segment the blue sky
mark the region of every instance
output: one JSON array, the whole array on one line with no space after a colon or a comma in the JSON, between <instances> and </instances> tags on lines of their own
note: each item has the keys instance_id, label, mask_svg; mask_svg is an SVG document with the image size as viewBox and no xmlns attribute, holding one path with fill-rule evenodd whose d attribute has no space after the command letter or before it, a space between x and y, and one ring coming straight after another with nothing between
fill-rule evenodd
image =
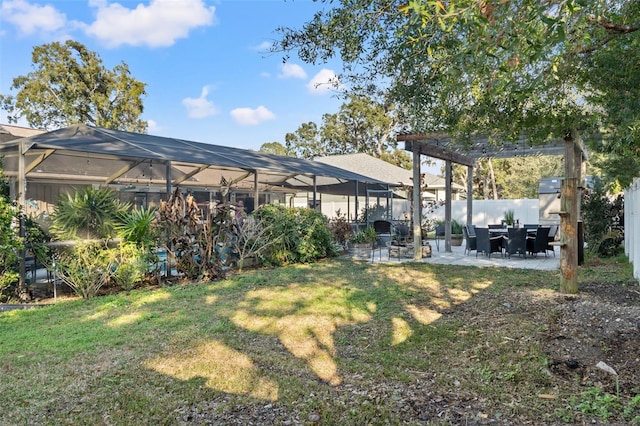
<instances>
[{"instance_id":1,"label":"blue sky","mask_svg":"<svg viewBox=\"0 0 640 426\"><path fill-rule=\"evenodd\" d=\"M313 66L305 64L293 54L285 66L281 55L268 55L265 49L278 37L274 30L280 26L299 28L323 5L307 0L222 0L216 1L194 0L48 0L3 0L0 9L0 94L12 94L10 88L13 77L28 74L32 69L31 54L34 46L69 39L77 40L100 55L106 68L111 68L124 61L135 78L147 84L143 118L150 123L149 133L159 135L257 150L263 143L275 141L284 143L286 133L295 131L303 122L314 121L320 125L322 114L337 112L341 103L326 84L317 86L317 82L325 82L341 71L338 62ZM0 110L0 123L6 123L6 113Z\"/></svg>"}]
</instances>

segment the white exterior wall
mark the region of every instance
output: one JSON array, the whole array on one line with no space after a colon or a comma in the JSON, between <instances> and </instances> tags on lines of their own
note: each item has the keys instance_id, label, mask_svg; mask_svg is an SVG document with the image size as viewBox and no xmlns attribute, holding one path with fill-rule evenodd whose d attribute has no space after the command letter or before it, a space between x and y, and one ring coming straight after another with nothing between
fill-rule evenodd
<instances>
[{"instance_id":1,"label":"white exterior wall","mask_svg":"<svg viewBox=\"0 0 640 426\"><path fill-rule=\"evenodd\" d=\"M522 224L539 224L540 210L540 201L537 199L509 199L505 200L473 200L472 211L472 224L478 226L485 227L489 224L500 224L506 210L513 209L515 213L514 217ZM462 223L466 223L467 213L467 200L461 200L459 201L452 201L451 206L452 218ZM445 210L443 205L430 214L425 213L426 217L444 221Z\"/></svg>"},{"instance_id":2,"label":"white exterior wall","mask_svg":"<svg viewBox=\"0 0 640 426\"><path fill-rule=\"evenodd\" d=\"M630 187L624 190L624 243L625 253L633 265L634 275L636 279L640 280L640 178L636 178Z\"/></svg>"}]
</instances>

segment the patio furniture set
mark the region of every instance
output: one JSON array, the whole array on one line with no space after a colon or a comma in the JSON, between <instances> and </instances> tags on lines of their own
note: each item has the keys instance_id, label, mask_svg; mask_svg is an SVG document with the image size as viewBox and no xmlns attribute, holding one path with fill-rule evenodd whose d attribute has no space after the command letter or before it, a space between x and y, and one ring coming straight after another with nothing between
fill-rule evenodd
<instances>
[{"instance_id":1,"label":"patio furniture set","mask_svg":"<svg viewBox=\"0 0 640 426\"><path fill-rule=\"evenodd\" d=\"M553 243L556 237L558 229L558 225L551 225L547 226L534 224L519 227L505 227L501 225L489 225L485 227L477 227L473 225L467 225L463 227L463 233L466 241L465 254L469 255L472 251L476 251L476 258L480 252L489 257L494 253L498 253L509 258L513 255L519 255L525 258L544 252L546 258L548 252L555 254Z\"/></svg>"}]
</instances>

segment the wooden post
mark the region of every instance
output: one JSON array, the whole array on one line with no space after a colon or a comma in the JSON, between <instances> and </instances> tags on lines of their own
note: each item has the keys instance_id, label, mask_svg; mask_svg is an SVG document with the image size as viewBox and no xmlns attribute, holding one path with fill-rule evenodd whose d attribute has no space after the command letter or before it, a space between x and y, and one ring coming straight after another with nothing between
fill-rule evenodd
<instances>
[{"instance_id":1,"label":"wooden post","mask_svg":"<svg viewBox=\"0 0 640 426\"><path fill-rule=\"evenodd\" d=\"M466 225L472 225L473 217L473 178L474 166L467 166L467 212Z\"/></svg>"},{"instance_id":2,"label":"wooden post","mask_svg":"<svg viewBox=\"0 0 640 426\"><path fill-rule=\"evenodd\" d=\"M451 245L451 198L452 168L452 164L451 160L445 160L445 190L446 194L445 207L445 252L450 253L452 252Z\"/></svg>"},{"instance_id":3,"label":"wooden post","mask_svg":"<svg viewBox=\"0 0 640 426\"><path fill-rule=\"evenodd\" d=\"M417 144L414 144L413 153L413 218L412 216L413 224L414 258L414 260L422 260L421 234L421 215L422 207L421 203L420 154Z\"/></svg>"},{"instance_id":4,"label":"wooden post","mask_svg":"<svg viewBox=\"0 0 640 426\"><path fill-rule=\"evenodd\" d=\"M559 212L561 220L560 227L560 234L561 252L560 261L561 275L560 292L565 293L574 294L578 292L578 279L577 275L578 261L577 214L577 205L576 201L577 185L577 178L565 178L562 183L561 190L561 211Z\"/></svg>"},{"instance_id":5,"label":"wooden post","mask_svg":"<svg viewBox=\"0 0 640 426\"><path fill-rule=\"evenodd\" d=\"M578 210L578 200L577 193L579 170L576 170L577 161L576 156L579 155L574 138L576 133L573 132L565 138L565 177L562 183L561 190L561 210L559 213L561 218L560 229L560 254L560 263L561 275L560 292L565 293L574 294L578 292L578 278L577 274L578 262L578 237L577 232Z\"/></svg>"}]
</instances>

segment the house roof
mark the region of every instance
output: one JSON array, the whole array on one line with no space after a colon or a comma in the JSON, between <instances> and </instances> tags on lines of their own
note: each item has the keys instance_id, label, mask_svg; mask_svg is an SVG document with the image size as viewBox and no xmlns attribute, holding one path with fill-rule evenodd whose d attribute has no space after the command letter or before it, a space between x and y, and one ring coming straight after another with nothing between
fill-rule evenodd
<instances>
[{"instance_id":1,"label":"house roof","mask_svg":"<svg viewBox=\"0 0 640 426\"><path fill-rule=\"evenodd\" d=\"M128 185L138 183L164 185L169 172L172 186L216 188L225 186L254 189L257 178L259 188L265 189L281 187L289 180L325 185L353 181L365 182L371 185L386 186L386 182L347 170L318 162L193 141L79 125L74 125L66 128L0 143L0 152L4 157L3 166L5 177L18 176L18 146L23 143L27 178L33 180L44 180L76 183L121 184Z\"/></svg>"},{"instance_id":2,"label":"house roof","mask_svg":"<svg viewBox=\"0 0 640 426\"><path fill-rule=\"evenodd\" d=\"M315 158L316 161L342 168L372 178L387 182L391 182L398 186L413 186L413 171L399 167L380 159L364 153L352 153L354 154L337 155ZM445 188L445 179L427 172L422 173L426 187L434 189ZM455 189L465 189L460 185L455 183L451 185Z\"/></svg>"}]
</instances>

